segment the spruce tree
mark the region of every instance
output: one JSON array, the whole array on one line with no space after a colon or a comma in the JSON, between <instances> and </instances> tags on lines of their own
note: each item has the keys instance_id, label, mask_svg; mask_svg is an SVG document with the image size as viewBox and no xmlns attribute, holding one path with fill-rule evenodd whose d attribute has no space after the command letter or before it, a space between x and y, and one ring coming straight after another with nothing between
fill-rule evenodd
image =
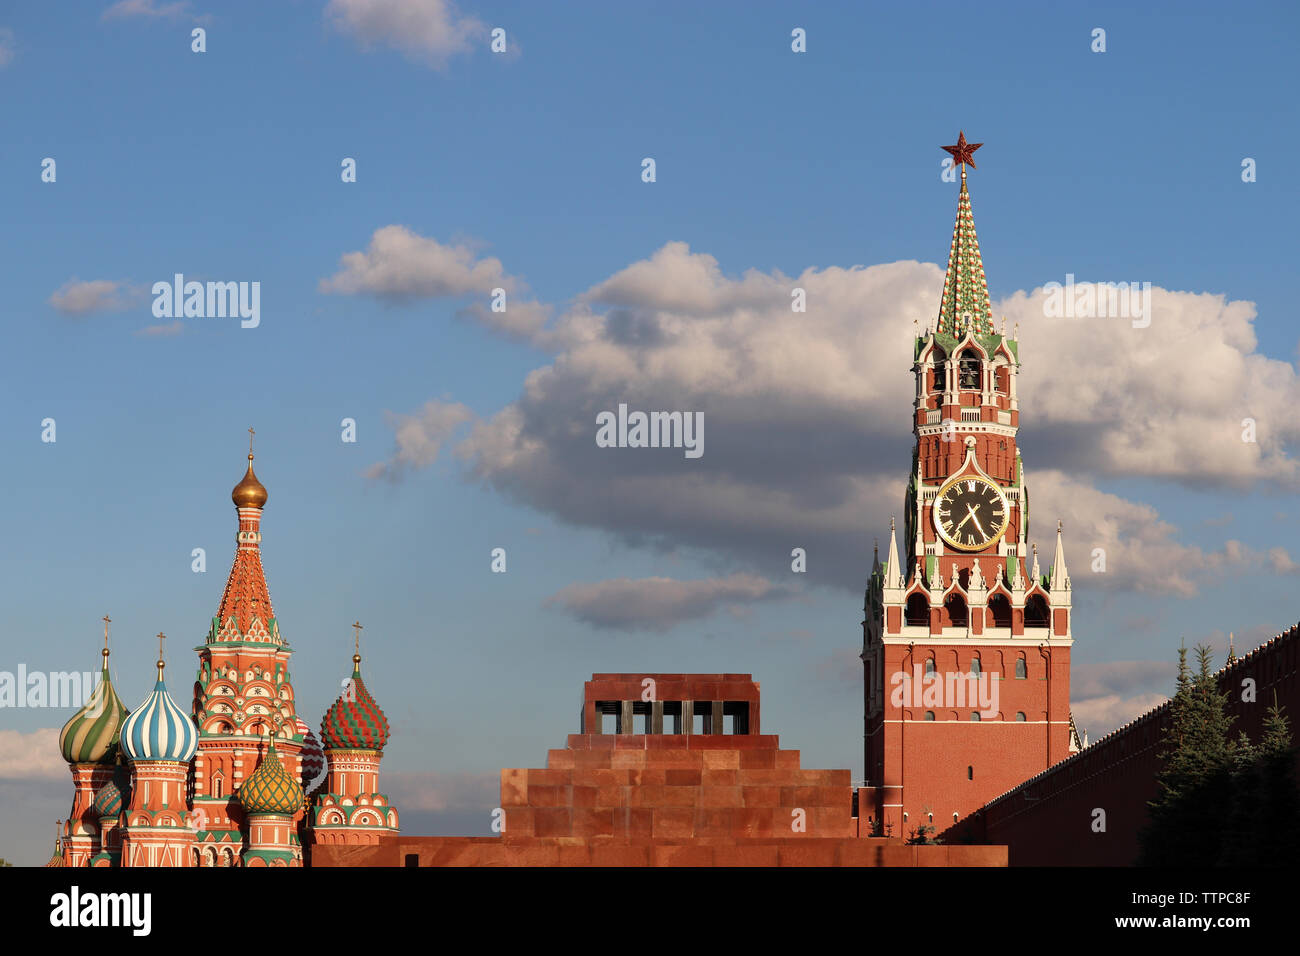
<instances>
[{"instance_id":1,"label":"spruce tree","mask_svg":"<svg viewBox=\"0 0 1300 956\"><path fill-rule=\"evenodd\" d=\"M1237 744L1228 737L1233 718L1225 713L1228 695L1219 691L1211 667L1210 648L1197 646L1198 672L1193 676L1189 674L1186 647L1179 649L1178 688L1170 706L1170 718L1162 743L1162 766L1157 776L1157 798L1149 803L1149 820L1140 837L1140 864L1145 865L1182 866L1215 864L1221 857L1224 813L1231 800L1231 776L1235 766Z\"/></svg>"},{"instance_id":2,"label":"spruce tree","mask_svg":"<svg viewBox=\"0 0 1300 956\"><path fill-rule=\"evenodd\" d=\"M1255 862L1267 866L1293 866L1300 851L1300 796L1295 777L1295 751L1288 721L1283 710L1279 705L1274 691L1274 698L1267 715L1257 752L1257 772L1259 791Z\"/></svg>"}]
</instances>

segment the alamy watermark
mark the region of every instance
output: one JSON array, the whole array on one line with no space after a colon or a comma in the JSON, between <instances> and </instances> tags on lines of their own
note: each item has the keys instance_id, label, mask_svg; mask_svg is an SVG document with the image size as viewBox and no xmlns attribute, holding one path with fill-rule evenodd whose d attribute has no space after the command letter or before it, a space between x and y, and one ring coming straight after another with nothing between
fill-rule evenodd
<instances>
[{"instance_id":1,"label":"alamy watermark","mask_svg":"<svg viewBox=\"0 0 1300 956\"><path fill-rule=\"evenodd\" d=\"M626 403L619 403L617 412L602 411L596 415L597 430L595 438L597 446L603 448L684 448L685 458L699 458L704 454L703 423L703 412L656 412L628 411Z\"/></svg>"},{"instance_id":2,"label":"alamy watermark","mask_svg":"<svg viewBox=\"0 0 1300 956\"><path fill-rule=\"evenodd\" d=\"M1050 318L1131 318L1133 328L1147 328L1151 323L1151 282L1127 282L1081 283L1076 285L1073 274L1067 274L1064 285L1054 281L1046 283L1043 288L1047 294L1043 308L1044 316Z\"/></svg>"},{"instance_id":3,"label":"alamy watermark","mask_svg":"<svg viewBox=\"0 0 1300 956\"><path fill-rule=\"evenodd\" d=\"M91 699L101 680L101 674L96 672L56 672L28 671L25 664L19 663L16 673L0 669L0 708L81 708Z\"/></svg>"},{"instance_id":4,"label":"alamy watermark","mask_svg":"<svg viewBox=\"0 0 1300 956\"><path fill-rule=\"evenodd\" d=\"M152 308L153 315L158 318L211 318L240 317L242 328L256 328L260 323L260 281L201 282L184 280L183 274L177 273L172 282L160 281L153 284L151 291L155 297Z\"/></svg>"},{"instance_id":5,"label":"alamy watermark","mask_svg":"<svg viewBox=\"0 0 1300 956\"><path fill-rule=\"evenodd\" d=\"M905 671L898 671L891 678L891 703L895 708L912 707L964 709L970 707L978 711L982 717L994 717L998 714L999 686L998 675L985 672L923 673L923 667L917 664L911 676Z\"/></svg>"}]
</instances>

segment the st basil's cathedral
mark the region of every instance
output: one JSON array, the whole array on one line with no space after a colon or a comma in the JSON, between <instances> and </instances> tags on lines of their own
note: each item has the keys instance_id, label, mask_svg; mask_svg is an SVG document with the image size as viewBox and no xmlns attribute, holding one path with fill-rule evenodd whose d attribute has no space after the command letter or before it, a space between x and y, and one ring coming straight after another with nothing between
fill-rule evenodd
<instances>
[{"instance_id":1,"label":"st basil's cathedral","mask_svg":"<svg viewBox=\"0 0 1300 956\"><path fill-rule=\"evenodd\" d=\"M237 550L221 602L202 645L189 708L181 707L166 685L162 633L154 689L129 713L111 683L106 615L101 680L85 705L63 726L58 743L74 779L73 803L49 866L83 867L242 866L298 867L309 864L313 845L372 845L399 828L398 812L379 789L377 770L390 735L386 717L361 680L359 639L349 681L322 718L320 741L298 713L288 663L292 648L279 632L260 559L261 516L269 495L255 475L251 448L246 473L231 494L238 513Z\"/></svg>"}]
</instances>

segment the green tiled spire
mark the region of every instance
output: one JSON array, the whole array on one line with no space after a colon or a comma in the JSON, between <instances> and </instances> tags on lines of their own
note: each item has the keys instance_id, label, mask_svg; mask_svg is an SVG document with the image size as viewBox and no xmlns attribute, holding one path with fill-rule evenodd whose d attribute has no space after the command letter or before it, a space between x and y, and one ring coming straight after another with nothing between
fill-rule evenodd
<instances>
[{"instance_id":1,"label":"green tiled spire","mask_svg":"<svg viewBox=\"0 0 1300 956\"><path fill-rule=\"evenodd\" d=\"M988 289L973 218L965 171L963 166L957 215L943 290L936 332L960 339L965 333L963 316L969 312L976 335L995 335Z\"/></svg>"}]
</instances>

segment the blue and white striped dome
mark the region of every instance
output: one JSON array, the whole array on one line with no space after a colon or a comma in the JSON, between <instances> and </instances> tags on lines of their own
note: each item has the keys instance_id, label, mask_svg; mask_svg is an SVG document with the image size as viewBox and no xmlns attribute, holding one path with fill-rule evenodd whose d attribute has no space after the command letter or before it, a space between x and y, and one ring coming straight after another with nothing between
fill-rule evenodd
<instances>
[{"instance_id":1,"label":"blue and white striped dome","mask_svg":"<svg viewBox=\"0 0 1300 956\"><path fill-rule=\"evenodd\" d=\"M188 762L197 750L198 730L191 717L178 706L167 692L163 679L163 665L159 661L157 682L153 691L140 706L133 711L122 725L120 737L121 748L132 761L165 761Z\"/></svg>"}]
</instances>

